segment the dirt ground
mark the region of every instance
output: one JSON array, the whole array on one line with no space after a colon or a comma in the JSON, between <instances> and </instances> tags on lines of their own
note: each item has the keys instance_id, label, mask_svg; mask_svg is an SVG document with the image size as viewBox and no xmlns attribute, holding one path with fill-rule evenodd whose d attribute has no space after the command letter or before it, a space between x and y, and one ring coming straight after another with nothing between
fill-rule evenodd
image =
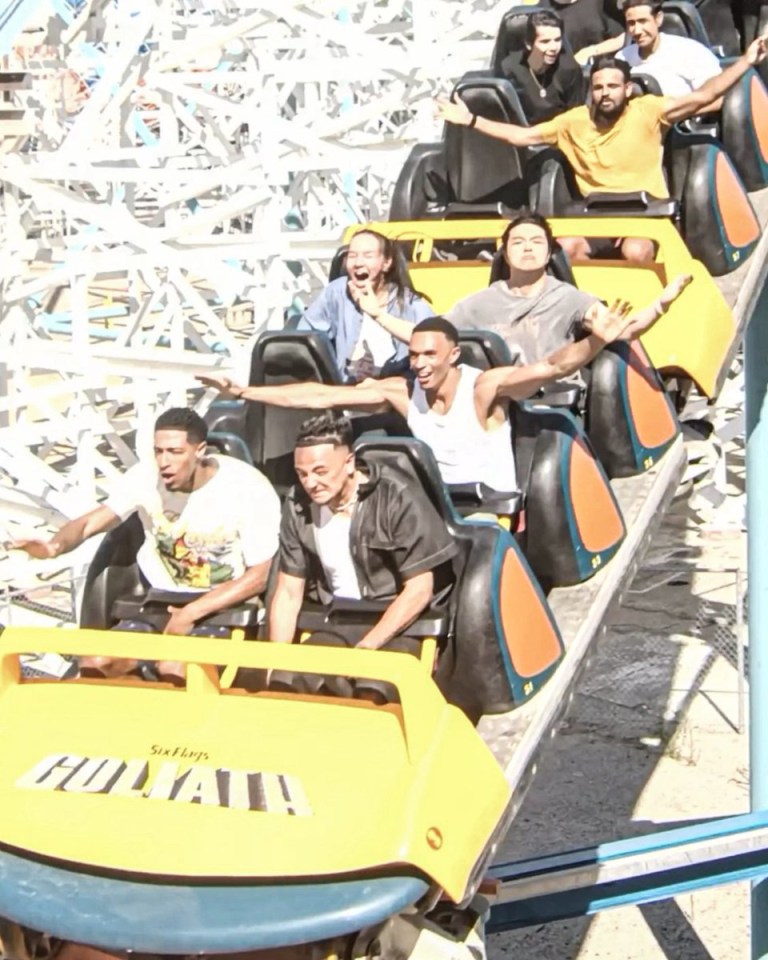
<instances>
[{"instance_id":1,"label":"dirt ground","mask_svg":"<svg viewBox=\"0 0 768 960\"><path fill-rule=\"evenodd\" d=\"M738 446L729 459L727 500L697 513L682 499L668 515L623 606L617 612L558 736L542 752L538 773L498 858L501 863L533 855L558 852L686 824L699 819L745 812L749 804L747 735L738 728L746 718L746 701L740 703L738 677L737 577L744 592L746 538L743 529L743 460ZM490 960L533 958L540 960L739 960L749 955L749 887L744 883L688 895L640 908L619 908L588 919L563 921L492 937L488 944Z\"/></svg>"}]
</instances>

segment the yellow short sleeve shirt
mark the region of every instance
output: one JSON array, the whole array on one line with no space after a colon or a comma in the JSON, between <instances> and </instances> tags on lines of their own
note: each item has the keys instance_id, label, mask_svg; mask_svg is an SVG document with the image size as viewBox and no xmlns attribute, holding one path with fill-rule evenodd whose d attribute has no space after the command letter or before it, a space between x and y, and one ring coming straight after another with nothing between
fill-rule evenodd
<instances>
[{"instance_id":1,"label":"yellow short sleeve shirt","mask_svg":"<svg viewBox=\"0 0 768 960\"><path fill-rule=\"evenodd\" d=\"M643 190L655 198L667 198L669 194L662 167L663 138L669 125L663 115L670 102L669 98L647 95L630 100L616 123L608 129L598 129L587 106L572 109L535 128L545 142L559 148L567 158L574 172L577 184L583 195L596 192L623 193Z\"/></svg>"}]
</instances>

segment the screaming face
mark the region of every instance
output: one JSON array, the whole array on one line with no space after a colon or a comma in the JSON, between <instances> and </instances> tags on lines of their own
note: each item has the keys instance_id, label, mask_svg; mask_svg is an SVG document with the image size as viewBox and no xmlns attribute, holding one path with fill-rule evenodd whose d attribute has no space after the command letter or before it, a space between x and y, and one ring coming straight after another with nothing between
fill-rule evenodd
<instances>
[{"instance_id":1,"label":"screaming face","mask_svg":"<svg viewBox=\"0 0 768 960\"><path fill-rule=\"evenodd\" d=\"M346 263L346 269L351 284L361 286L368 282L377 290L391 266L391 259L385 257L381 240L371 233L362 232L355 235L350 242Z\"/></svg>"}]
</instances>

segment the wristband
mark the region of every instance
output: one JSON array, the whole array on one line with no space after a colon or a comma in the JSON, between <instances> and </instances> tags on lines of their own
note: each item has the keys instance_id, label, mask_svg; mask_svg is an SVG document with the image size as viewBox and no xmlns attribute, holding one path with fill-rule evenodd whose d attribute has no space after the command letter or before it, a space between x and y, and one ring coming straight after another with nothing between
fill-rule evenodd
<instances>
[{"instance_id":1,"label":"wristband","mask_svg":"<svg viewBox=\"0 0 768 960\"><path fill-rule=\"evenodd\" d=\"M478 119L478 115L474 114L472 114L468 126L470 128L474 128L476 124Z\"/></svg>"}]
</instances>

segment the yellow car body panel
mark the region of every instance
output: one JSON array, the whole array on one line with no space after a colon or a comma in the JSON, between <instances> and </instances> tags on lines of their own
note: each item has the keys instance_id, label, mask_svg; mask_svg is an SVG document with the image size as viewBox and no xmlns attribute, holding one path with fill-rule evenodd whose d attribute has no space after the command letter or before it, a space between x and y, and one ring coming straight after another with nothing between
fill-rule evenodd
<instances>
[{"instance_id":1,"label":"yellow car body panel","mask_svg":"<svg viewBox=\"0 0 768 960\"><path fill-rule=\"evenodd\" d=\"M577 286L608 302L618 297L629 300L635 309L649 305L664 285L678 274L689 273L695 279L661 319L640 339L655 367L662 372L680 372L691 379L708 398L716 395L736 332L736 326L730 308L705 266L691 257L680 234L670 220L649 218L552 218L549 222L556 237L648 237L659 246L655 263L637 266L623 261L577 261L572 267ZM414 288L427 296L436 313L446 313L460 299L489 285L490 263L484 260L432 260L435 245L452 241L476 241L484 239L496 247L508 221L496 220L429 220L414 222L385 222L366 225L394 239L413 244L408 266ZM360 227L349 227L343 238L346 243Z\"/></svg>"},{"instance_id":2,"label":"yellow car body panel","mask_svg":"<svg viewBox=\"0 0 768 960\"><path fill-rule=\"evenodd\" d=\"M384 869L413 869L427 876L455 900L461 899L510 801L509 787L489 750L461 711L447 704L429 675L429 667L415 657L394 653L113 632L7 628L0 637L0 805L3 811L0 840L5 847L62 862L136 875L187 878L265 879L339 876ZM268 693L252 694L223 687L213 664L226 664L229 675L236 667L271 668L370 677L388 681L398 689L401 703L378 708L362 701ZM180 660L188 662L187 688L129 680L20 681L17 654L31 650L69 654Z\"/></svg>"}]
</instances>

